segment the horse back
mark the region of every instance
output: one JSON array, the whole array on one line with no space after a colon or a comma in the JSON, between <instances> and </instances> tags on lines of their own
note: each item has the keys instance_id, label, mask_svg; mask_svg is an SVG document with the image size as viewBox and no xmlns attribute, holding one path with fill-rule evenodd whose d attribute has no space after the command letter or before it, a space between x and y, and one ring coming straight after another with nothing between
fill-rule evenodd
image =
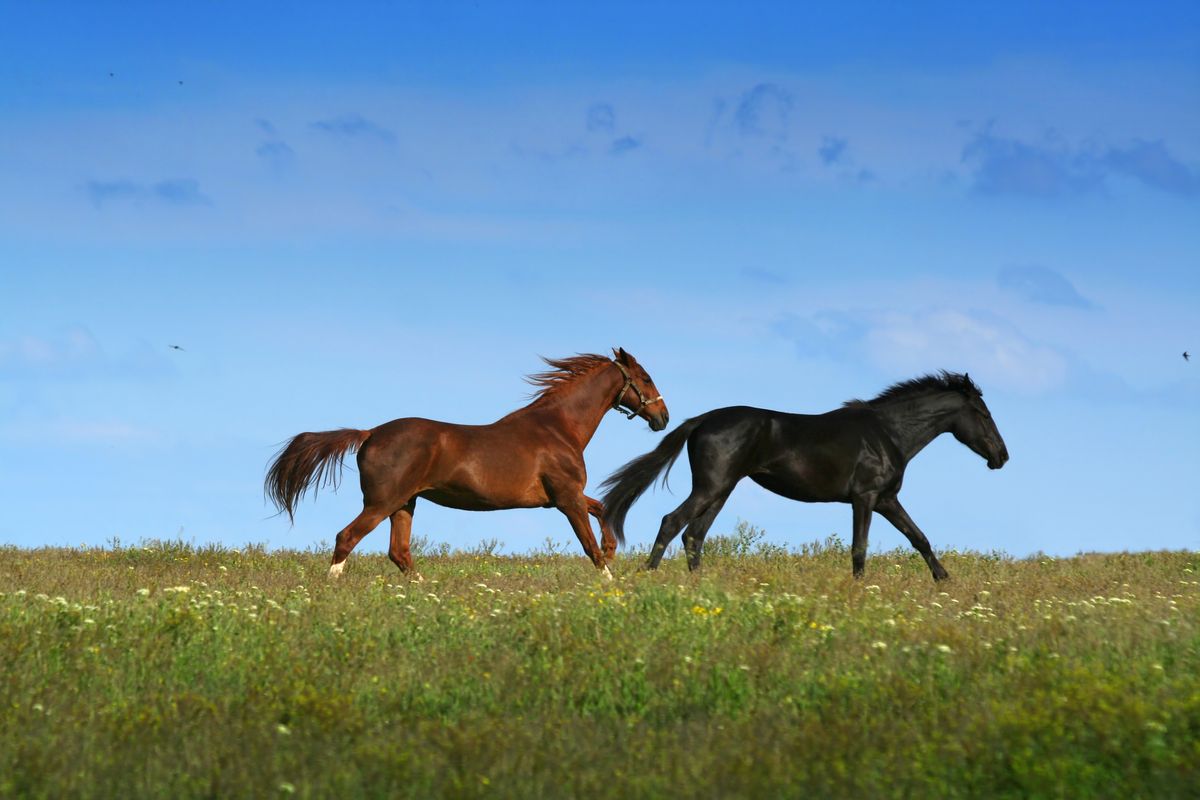
<instances>
[{"instance_id":1,"label":"horse back","mask_svg":"<svg viewBox=\"0 0 1200 800\"><path fill-rule=\"evenodd\" d=\"M413 417L393 420L376 428L359 454L359 459L394 461L402 453L425 460L422 456L433 456L427 459L437 466L448 468L463 462L479 462L480 467L512 470L527 461L532 462L548 445L557 449L562 446L552 432L540 431L541 437L530 437L504 420L484 425L469 425Z\"/></svg>"},{"instance_id":2,"label":"horse back","mask_svg":"<svg viewBox=\"0 0 1200 800\"><path fill-rule=\"evenodd\" d=\"M878 416L869 407L849 406L819 415L796 414L749 407L732 407L715 413L694 433L689 442L689 454L694 476L699 472L714 483L727 483L748 477L773 492L792 499L810 502L835 502L848 500L864 461L887 460L894 448Z\"/></svg>"},{"instance_id":3,"label":"horse back","mask_svg":"<svg viewBox=\"0 0 1200 800\"><path fill-rule=\"evenodd\" d=\"M570 450L553 432L543 430L534 438L504 420L487 425L466 425L419 418L401 418L375 429L367 443L359 452L360 479L365 495L387 497L393 485L402 485L416 495L448 507L470 510L542 507L552 502L546 486L556 483L583 483L586 479L581 455Z\"/></svg>"}]
</instances>

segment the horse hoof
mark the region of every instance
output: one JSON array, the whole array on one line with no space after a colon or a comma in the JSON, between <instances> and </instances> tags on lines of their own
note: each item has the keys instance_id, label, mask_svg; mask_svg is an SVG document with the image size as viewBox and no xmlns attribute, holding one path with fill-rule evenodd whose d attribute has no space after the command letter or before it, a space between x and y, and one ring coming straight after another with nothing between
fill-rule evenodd
<instances>
[{"instance_id":1,"label":"horse hoof","mask_svg":"<svg viewBox=\"0 0 1200 800\"><path fill-rule=\"evenodd\" d=\"M604 565L601 571L601 573L605 581L611 582L615 579L608 566Z\"/></svg>"},{"instance_id":2,"label":"horse hoof","mask_svg":"<svg viewBox=\"0 0 1200 800\"><path fill-rule=\"evenodd\" d=\"M413 572L409 577L410 583L423 583L425 580L421 574Z\"/></svg>"},{"instance_id":3,"label":"horse hoof","mask_svg":"<svg viewBox=\"0 0 1200 800\"><path fill-rule=\"evenodd\" d=\"M345 561L333 564L329 567L328 577L332 579L336 579L340 577L345 565Z\"/></svg>"}]
</instances>

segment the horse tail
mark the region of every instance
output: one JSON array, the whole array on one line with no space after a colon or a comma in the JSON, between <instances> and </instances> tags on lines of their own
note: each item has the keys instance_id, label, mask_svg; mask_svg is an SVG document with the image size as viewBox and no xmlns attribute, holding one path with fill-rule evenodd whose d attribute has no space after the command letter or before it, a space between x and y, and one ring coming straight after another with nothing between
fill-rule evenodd
<instances>
[{"instance_id":1,"label":"horse tail","mask_svg":"<svg viewBox=\"0 0 1200 800\"><path fill-rule=\"evenodd\" d=\"M280 512L287 511L290 520L294 521L294 511L300 499L314 486L318 489L330 484L336 489L340 481L343 458L348 451L357 451L373 431L343 428L333 431L300 433L289 440L269 464L263 491Z\"/></svg>"},{"instance_id":2,"label":"horse tail","mask_svg":"<svg viewBox=\"0 0 1200 800\"><path fill-rule=\"evenodd\" d=\"M601 490L607 490L602 500L604 508L603 519L611 526L620 544L625 542L623 527L627 511L654 481L657 475L665 469L661 483L666 486L670 471L691 434L709 414L704 414L687 420L665 437L655 449L630 461L612 474L601 485Z\"/></svg>"}]
</instances>

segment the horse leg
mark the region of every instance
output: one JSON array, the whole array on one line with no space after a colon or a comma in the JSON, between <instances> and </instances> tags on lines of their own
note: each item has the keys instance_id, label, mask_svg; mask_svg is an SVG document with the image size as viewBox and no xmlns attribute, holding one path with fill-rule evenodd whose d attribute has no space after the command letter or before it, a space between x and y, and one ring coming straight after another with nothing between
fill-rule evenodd
<instances>
[{"instance_id":1,"label":"horse leg","mask_svg":"<svg viewBox=\"0 0 1200 800\"><path fill-rule=\"evenodd\" d=\"M580 493L577 498L560 501L556 507L566 516L582 546L586 554L607 580L613 580L612 574L605 562L603 554L597 544L588 518L589 508L585 497Z\"/></svg>"},{"instance_id":2,"label":"horse leg","mask_svg":"<svg viewBox=\"0 0 1200 800\"><path fill-rule=\"evenodd\" d=\"M684 530L682 536L682 540L687 557L689 570L693 571L699 568L701 560L704 538L729 496L729 491L711 503L707 509L697 518L692 520Z\"/></svg>"},{"instance_id":3,"label":"horse leg","mask_svg":"<svg viewBox=\"0 0 1200 800\"><path fill-rule=\"evenodd\" d=\"M865 563L868 546L868 536L873 504L866 498L861 498L852 499L853 519L853 529L851 550L853 574L854 578L862 578L865 570Z\"/></svg>"},{"instance_id":4,"label":"horse leg","mask_svg":"<svg viewBox=\"0 0 1200 800\"><path fill-rule=\"evenodd\" d=\"M694 485L692 492L684 502L673 511L663 517L658 534L644 569L652 570L657 569L668 545L685 525L695 520L706 511L720 497L716 492L709 490L698 490Z\"/></svg>"},{"instance_id":5,"label":"horse leg","mask_svg":"<svg viewBox=\"0 0 1200 800\"><path fill-rule=\"evenodd\" d=\"M329 576L335 578L341 575L344 568L344 563L350 553L360 540L377 526L389 514L377 507L368 506L347 526L337 534L335 544Z\"/></svg>"},{"instance_id":6,"label":"horse leg","mask_svg":"<svg viewBox=\"0 0 1200 800\"><path fill-rule=\"evenodd\" d=\"M585 496L589 514L595 517L601 529L601 547L603 556L606 563L612 563L615 558L615 552L618 544L610 526L603 519L604 507L600 501Z\"/></svg>"},{"instance_id":7,"label":"horse leg","mask_svg":"<svg viewBox=\"0 0 1200 800\"><path fill-rule=\"evenodd\" d=\"M420 574L412 572L413 562L410 550L410 543L412 522L416 499L415 496L402 508L391 515L391 534L389 552L389 557L402 573L412 573L412 579L418 581L422 580Z\"/></svg>"},{"instance_id":8,"label":"horse leg","mask_svg":"<svg viewBox=\"0 0 1200 800\"><path fill-rule=\"evenodd\" d=\"M946 580L949 576L932 551L931 547L925 535L911 519L896 497L894 496L880 500L875 509L896 528L907 537L914 548L922 555L930 569L935 581Z\"/></svg>"}]
</instances>

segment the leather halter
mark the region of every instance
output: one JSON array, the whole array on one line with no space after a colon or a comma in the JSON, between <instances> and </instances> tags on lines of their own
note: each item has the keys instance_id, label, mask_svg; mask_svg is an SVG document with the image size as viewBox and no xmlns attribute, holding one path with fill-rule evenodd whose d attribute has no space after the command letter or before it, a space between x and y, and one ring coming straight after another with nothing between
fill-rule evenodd
<instances>
[{"instance_id":1,"label":"leather halter","mask_svg":"<svg viewBox=\"0 0 1200 800\"><path fill-rule=\"evenodd\" d=\"M632 378L626 367L614 359L612 363L620 370L624 377L624 384L618 392L611 407L630 419L636 418L648 404L664 400L662 395L653 398L647 399ZM625 394L632 387L640 402L637 409L628 411L620 406L621 401Z\"/></svg>"}]
</instances>

